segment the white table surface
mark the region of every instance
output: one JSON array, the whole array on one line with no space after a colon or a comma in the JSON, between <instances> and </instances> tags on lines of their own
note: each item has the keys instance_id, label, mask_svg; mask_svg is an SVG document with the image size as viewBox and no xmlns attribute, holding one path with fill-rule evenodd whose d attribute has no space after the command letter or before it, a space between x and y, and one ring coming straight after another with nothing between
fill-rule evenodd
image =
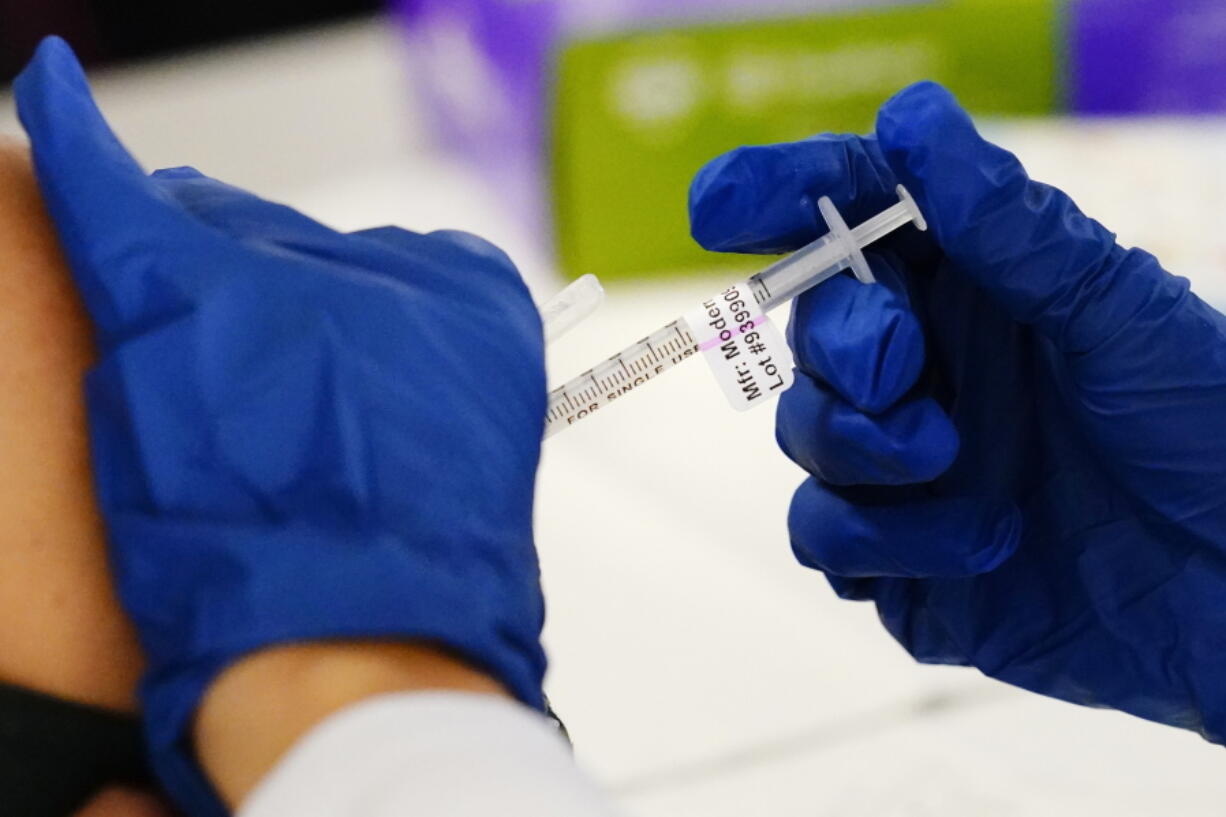
<instances>
[{"instance_id":1,"label":"white table surface","mask_svg":"<svg viewBox=\"0 0 1226 817\"><path fill-rule=\"evenodd\" d=\"M788 548L784 512L801 474L774 449L771 411L732 414L702 366L690 366L547 443L540 479L537 529L549 605L550 694L572 731L580 760L634 815L923 817L1132 817L1221 815L1226 796L1226 754L1195 736L1109 712L1087 710L1005 688L968 670L915 666L882 630L870 606L837 601L821 577L795 566ZM404 77L402 48L391 31L362 22L97 74L96 93L118 132L148 167L185 164L295 206L344 230L390 223L421 230L455 226L482 234L507 248L542 297L561 285L544 252L473 171L432 147ZM1128 241L1154 250L1209 298L1226 304L1226 240L1217 199L1226 191L1226 124L1162 120L1148 123L1014 123L991 126L993 135L1022 154L1035 176L1058 182ZM723 282L712 277L612 287L608 304L550 355L553 375L567 377L682 311ZM744 498L765 510L765 526L723 516L722 509ZM744 460L737 475L716 468L722 452L736 449ZM15 129L10 100L0 96L0 131Z\"/></svg>"}]
</instances>

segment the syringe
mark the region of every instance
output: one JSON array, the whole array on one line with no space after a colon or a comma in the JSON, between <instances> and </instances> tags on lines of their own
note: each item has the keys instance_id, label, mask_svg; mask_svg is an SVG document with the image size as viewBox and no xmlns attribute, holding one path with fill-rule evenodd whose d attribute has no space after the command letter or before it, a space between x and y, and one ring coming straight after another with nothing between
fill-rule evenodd
<instances>
[{"instance_id":1,"label":"syringe","mask_svg":"<svg viewBox=\"0 0 1226 817\"><path fill-rule=\"evenodd\" d=\"M897 189L900 202L851 230L829 198L819 198L818 207L830 230L828 234L778 261L748 279L747 284L762 312L769 311L849 268L861 282L873 283L874 279L862 249L908 223L913 223L921 230L927 230L926 221L908 192L901 184ZM700 352L699 341L685 318L678 318L553 390L549 394L544 436L548 438Z\"/></svg>"}]
</instances>

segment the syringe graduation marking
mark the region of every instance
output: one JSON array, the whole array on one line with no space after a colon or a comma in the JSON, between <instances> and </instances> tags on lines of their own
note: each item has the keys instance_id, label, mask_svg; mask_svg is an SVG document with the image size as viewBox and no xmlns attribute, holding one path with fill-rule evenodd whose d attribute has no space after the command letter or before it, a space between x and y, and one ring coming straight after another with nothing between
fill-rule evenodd
<instances>
[{"instance_id":1,"label":"syringe graduation marking","mask_svg":"<svg viewBox=\"0 0 1226 817\"><path fill-rule=\"evenodd\" d=\"M570 424L640 386L699 351L699 345L682 319L671 322L656 332L637 341L621 352L612 356L598 366L550 393L547 414L547 435L557 428ZM577 388L586 382L592 383L591 387Z\"/></svg>"}]
</instances>

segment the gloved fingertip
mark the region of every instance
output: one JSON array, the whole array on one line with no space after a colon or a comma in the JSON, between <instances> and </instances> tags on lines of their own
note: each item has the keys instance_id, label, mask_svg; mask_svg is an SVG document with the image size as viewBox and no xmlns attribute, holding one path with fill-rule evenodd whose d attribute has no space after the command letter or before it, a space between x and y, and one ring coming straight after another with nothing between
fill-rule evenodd
<instances>
[{"instance_id":1,"label":"gloved fingertip","mask_svg":"<svg viewBox=\"0 0 1226 817\"><path fill-rule=\"evenodd\" d=\"M747 148L739 148L711 160L698 171L690 185L688 199L691 236L703 248L712 251L733 251L744 239L737 215L753 211L754 205L753 197L754 178L743 158Z\"/></svg>"},{"instance_id":2,"label":"gloved fingertip","mask_svg":"<svg viewBox=\"0 0 1226 817\"><path fill-rule=\"evenodd\" d=\"M60 203L54 200L65 193L64 206L90 208L108 206L114 210L124 195L113 188L95 202L92 197L80 204L63 189L89 187L91 182L105 179L110 185L127 187L126 192L142 193L146 174L118 140L96 104L84 71L69 45L59 37L47 37L39 46L34 57L13 83L18 116L29 137L39 179L53 212Z\"/></svg>"},{"instance_id":3,"label":"gloved fingertip","mask_svg":"<svg viewBox=\"0 0 1226 817\"><path fill-rule=\"evenodd\" d=\"M34 142L37 136L46 139L55 135L49 122L68 115L77 121L84 119L87 126L95 117L100 119L83 69L69 44L58 36L48 36L41 41L31 60L14 80L13 87L18 115ZM75 97L75 104L84 106L82 111L66 109L62 100Z\"/></svg>"},{"instance_id":4,"label":"gloved fingertip","mask_svg":"<svg viewBox=\"0 0 1226 817\"><path fill-rule=\"evenodd\" d=\"M932 481L945 472L958 456L960 437L944 410L931 398L903 402L882 416L867 416L806 375L801 374L794 385L782 397L777 407L776 441L786 456L806 471L831 486L895 486L920 484Z\"/></svg>"},{"instance_id":5,"label":"gloved fingertip","mask_svg":"<svg viewBox=\"0 0 1226 817\"><path fill-rule=\"evenodd\" d=\"M935 82L922 82L905 89L890 100L879 111L875 129L883 158L915 198L938 242L948 238L944 231L948 224L960 225L971 218L962 213L976 203L977 195L968 196L967 189L982 190L992 187L992 180L980 178L986 167L996 167L1004 157L997 148L985 156L986 143L979 134L971 117L948 90Z\"/></svg>"},{"instance_id":6,"label":"gloved fingertip","mask_svg":"<svg viewBox=\"0 0 1226 817\"><path fill-rule=\"evenodd\" d=\"M31 59L13 80L12 86L17 114L26 131L30 132L38 124L34 119L39 110L38 100L45 95L45 88L51 80L53 63L57 58L55 54L57 47L51 40L59 38L47 38L40 43Z\"/></svg>"},{"instance_id":7,"label":"gloved fingertip","mask_svg":"<svg viewBox=\"0 0 1226 817\"><path fill-rule=\"evenodd\" d=\"M875 358L854 387L848 383L849 390L854 390L853 403L868 413L881 413L896 403L916 382L923 369L925 358L924 334L916 316L907 309L896 309L883 316L885 320L878 328L881 333L879 342L873 348Z\"/></svg>"},{"instance_id":8,"label":"gloved fingertip","mask_svg":"<svg viewBox=\"0 0 1226 817\"><path fill-rule=\"evenodd\" d=\"M872 414L882 413L898 402L915 384L923 370L925 359L924 333L919 321L909 307L904 294L887 285L865 286L846 275L800 296L794 309L791 336L799 367L829 384L845 399L859 410ZM872 257L874 271L881 279L901 282L901 277L883 257Z\"/></svg>"},{"instance_id":9,"label":"gloved fingertip","mask_svg":"<svg viewBox=\"0 0 1226 817\"><path fill-rule=\"evenodd\" d=\"M831 156L842 157L841 143L809 141L798 143L741 147L714 159L699 171L690 188L689 205L692 237L702 246L711 251L774 254L793 251L817 238L823 231L810 188L822 184L822 178L833 165L843 166Z\"/></svg>"},{"instance_id":10,"label":"gloved fingertip","mask_svg":"<svg viewBox=\"0 0 1226 817\"><path fill-rule=\"evenodd\" d=\"M923 81L903 89L881 107L877 120L877 134L879 143L888 160L891 151L916 147L937 139L948 140L951 134L975 129L972 120L950 91L934 81Z\"/></svg>"},{"instance_id":11,"label":"gloved fingertip","mask_svg":"<svg viewBox=\"0 0 1226 817\"><path fill-rule=\"evenodd\" d=\"M921 80L901 89L882 106L882 112L895 113L901 110L909 110L912 115L921 110L928 108L935 110L962 109L953 93L940 83L932 80Z\"/></svg>"},{"instance_id":12,"label":"gloved fingertip","mask_svg":"<svg viewBox=\"0 0 1226 817\"><path fill-rule=\"evenodd\" d=\"M794 142L740 147L713 160L698 171L689 189L689 207L692 237L702 246L713 251L776 254L796 250L824 234L827 228L818 211L817 200L828 195L849 223L858 223L896 202L895 181L873 138L846 134L824 134Z\"/></svg>"},{"instance_id":13,"label":"gloved fingertip","mask_svg":"<svg viewBox=\"0 0 1226 817\"><path fill-rule=\"evenodd\" d=\"M891 429L895 433L890 437L895 447L887 459L895 463L900 477L897 484L918 484L933 481L946 472L957 458L961 445L960 437L952 421L935 400L925 398L914 403L908 402L886 420L897 420L886 425L901 425L901 429Z\"/></svg>"},{"instance_id":14,"label":"gloved fingertip","mask_svg":"<svg viewBox=\"0 0 1226 817\"><path fill-rule=\"evenodd\" d=\"M18 77L18 82L28 82L36 79L43 80L53 77L66 82L85 85L84 72L71 46L62 38L56 35L50 35L41 40L30 62Z\"/></svg>"}]
</instances>

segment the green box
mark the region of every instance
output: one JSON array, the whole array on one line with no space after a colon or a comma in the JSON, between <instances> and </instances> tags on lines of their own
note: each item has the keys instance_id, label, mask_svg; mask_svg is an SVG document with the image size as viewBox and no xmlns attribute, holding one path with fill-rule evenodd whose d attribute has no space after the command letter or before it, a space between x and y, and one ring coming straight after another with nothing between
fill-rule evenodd
<instances>
[{"instance_id":1,"label":"green box","mask_svg":"<svg viewBox=\"0 0 1226 817\"><path fill-rule=\"evenodd\" d=\"M559 259L568 274L594 273L606 279L676 273L730 264L730 258L701 251L689 236L686 199L691 176L710 158L740 145L795 140L820 132L866 132L872 129L875 111L892 93L917 80L933 79L949 87L973 113L995 115L1044 115L1061 108L1062 23L1059 0L948 0L940 2L821 14L799 18L671 27L570 40L555 46L549 119L550 197Z\"/></svg>"}]
</instances>

